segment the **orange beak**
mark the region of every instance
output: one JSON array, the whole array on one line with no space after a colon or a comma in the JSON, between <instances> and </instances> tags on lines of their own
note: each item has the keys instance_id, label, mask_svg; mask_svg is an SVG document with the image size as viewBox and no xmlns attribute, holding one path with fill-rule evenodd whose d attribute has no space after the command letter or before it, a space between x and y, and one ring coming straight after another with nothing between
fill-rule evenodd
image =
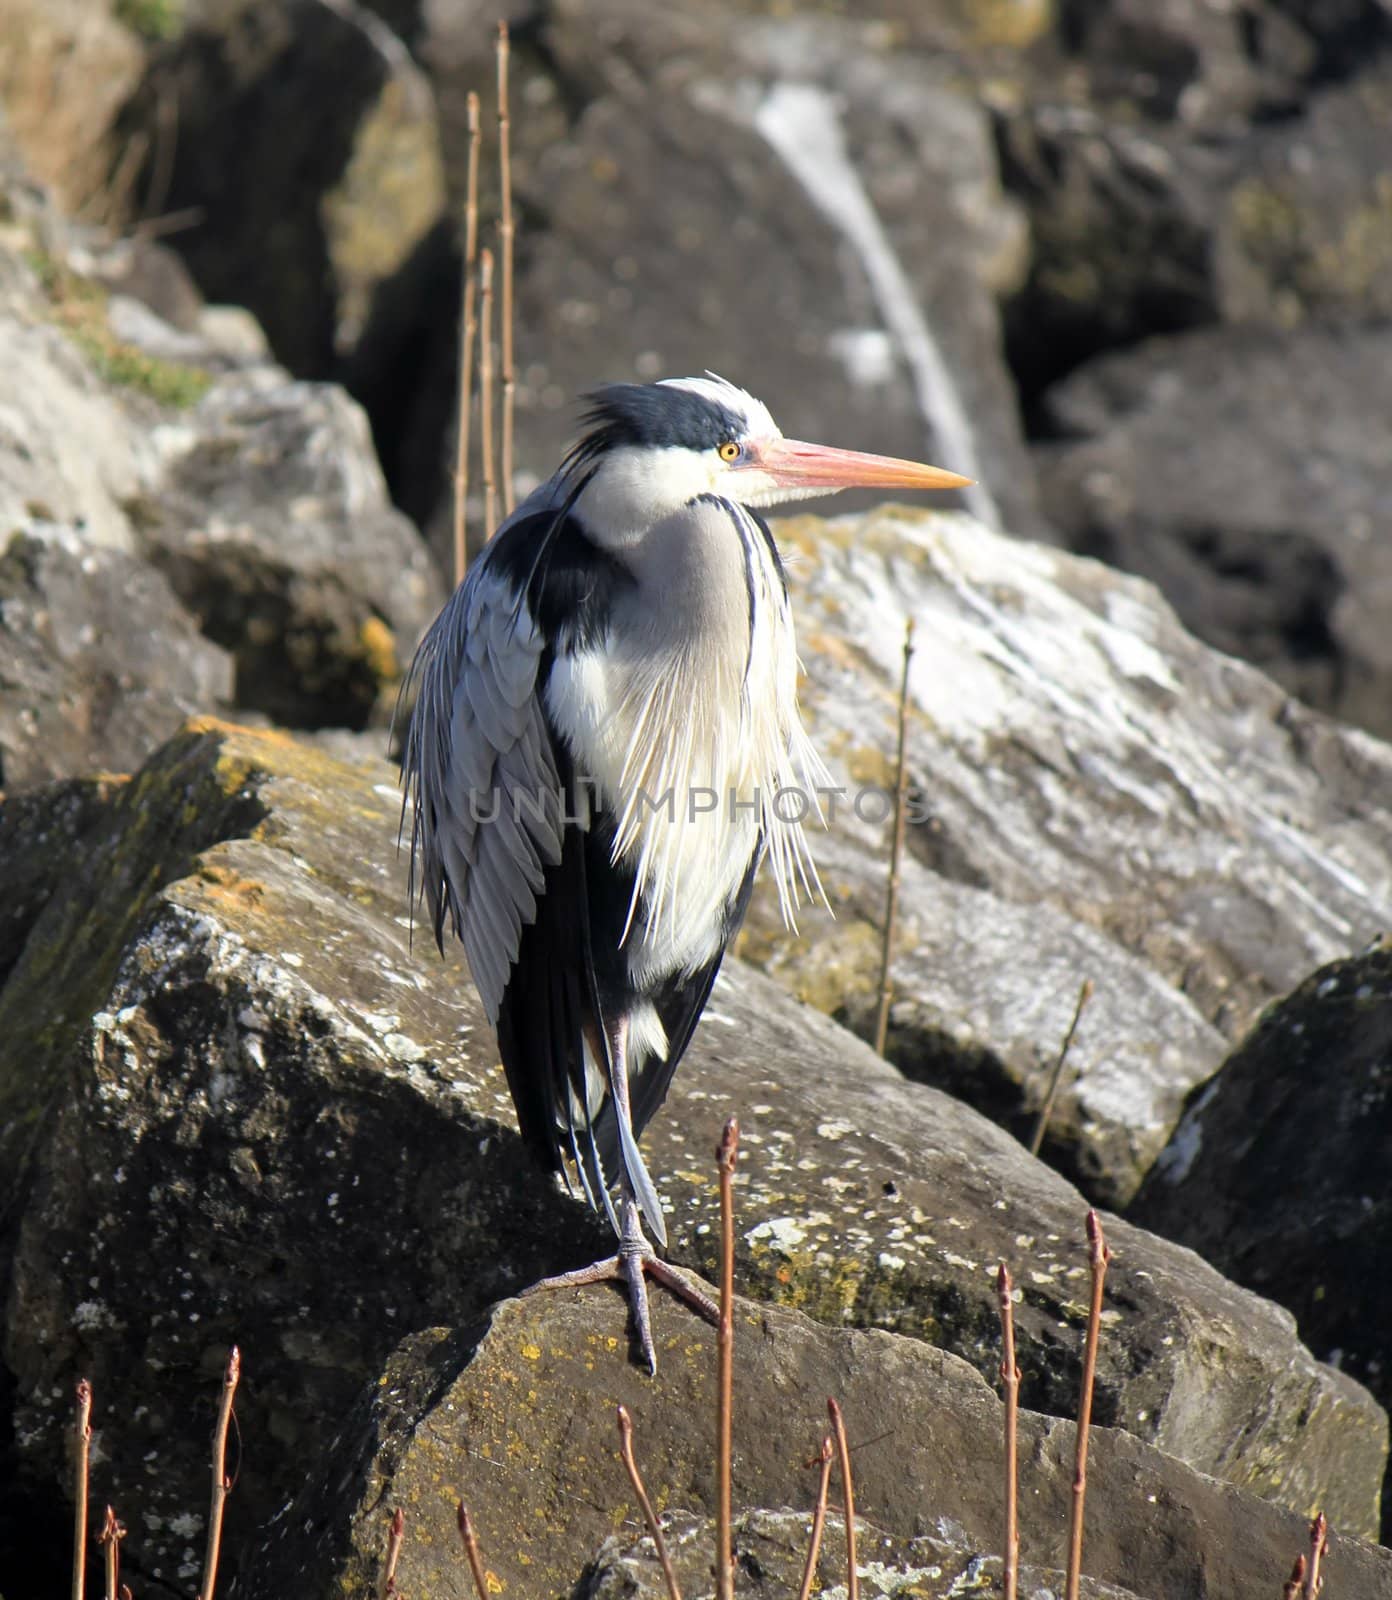
<instances>
[{"instance_id":1,"label":"orange beak","mask_svg":"<svg viewBox=\"0 0 1392 1600\"><path fill-rule=\"evenodd\" d=\"M893 488L931 490L955 489L970 486L973 480L941 468L905 460L780 438L757 443L748 465L769 475L778 486L831 492L851 488Z\"/></svg>"}]
</instances>

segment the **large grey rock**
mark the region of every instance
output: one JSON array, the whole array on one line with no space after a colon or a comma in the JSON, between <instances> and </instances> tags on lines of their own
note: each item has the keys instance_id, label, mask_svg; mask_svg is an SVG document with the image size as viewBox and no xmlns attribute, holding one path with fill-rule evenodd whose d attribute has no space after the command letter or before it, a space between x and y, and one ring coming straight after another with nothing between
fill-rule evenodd
<instances>
[{"instance_id":1,"label":"large grey rock","mask_svg":"<svg viewBox=\"0 0 1392 1600\"><path fill-rule=\"evenodd\" d=\"M1024 535L1041 530L1030 469L1002 356L995 293L1021 281L1028 243L1019 212L1001 195L986 116L942 61L906 50L891 32L817 15L778 19L609 0L548 6L534 47L519 46L515 87L516 188L522 218L517 285L518 461L527 478L549 474L575 430L575 396L598 382L716 370L756 391L790 434L946 462L981 481L970 502L979 514ZM459 294L451 230L442 230L380 301L349 380L371 412L388 473L403 506L424 525L442 507L453 443L455 327ZM473 58L446 58L478 87L492 80L485 33ZM442 551L448 529L432 527L432 545Z\"/></svg>"},{"instance_id":2,"label":"large grey rock","mask_svg":"<svg viewBox=\"0 0 1392 1600\"><path fill-rule=\"evenodd\" d=\"M190 1484L205 1478L205 1433L186 1420L214 1386L228 1344L242 1346L248 1378L238 1415L248 1448L237 1482L248 1527L271 1513L325 1454L334 1425L403 1333L478 1315L489 1302L603 1252L606 1227L529 1169L487 1027L455 951L443 967L407 934L394 776L385 764L343 765L286 737L201 725L182 734L116 795L76 864L65 861L0 999L0 1210L15 1221L0 1242L8 1268L3 1353L18 1397L13 1421L28 1475L62 1483L67 1395L80 1372L121 1411L103 1424L104 1483L115 1503L141 1506L126 1553L153 1584L186 1581ZM715 1264L710 1149L729 1112L744 1119L739 1282L833 1324L875 1325L939 1342L988 1372L996 1365L994 1263L1011 1259L1023 1284L1018 1316L1027 1405L1069 1414L1076 1394L1083 1295L1082 1197L974 1111L902 1077L845 1032L733 962L670 1100L645 1139L672 1221L674 1258L709 1273ZM1187 1252L1112 1222L1118 1276L1096 1414L1196 1466L1300 1508L1319 1501L1341 1527L1371 1531L1385 1455L1385 1418L1360 1388L1301 1349L1287 1313L1229 1285ZM599 1295L615 1367L624 1372L625 1304Z\"/></svg>"},{"instance_id":3,"label":"large grey rock","mask_svg":"<svg viewBox=\"0 0 1392 1600\"><path fill-rule=\"evenodd\" d=\"M270 363L258 329L243 313L197 305L148 252L120 250L95 229L64 223L39 194L0 170L0 202L12 202L12 223L0 236L0 356L14 380L0 406L0 551L6 550L4 627L13 647L0 663L0 780L12 785L104 767L134 768L190 714L235 704L292 723L361 726L393 699L403 663L444 595L416 530L391 507L363 414L340 389L295 383Z\"/></svg>"},{"instance_id":4,"label":"large grey rock","mask_svg":"<svg viewBox=\"0 0 1392 1600\"><path fill-rule=\"evenodd\" d=\"M1239 7L1189 4L1186 0L1105 0L1057 8L1054 29L1021 59L983 64L977 73L997 119L1005 187L1030 213L1033 247L1028 281L1007 314L1011 360L1027 411L1038 425L1037 402L1050 383L1100 352L1205 324L1253 317L1288 325L1294 288L1302 301L1375 316L1381 296L1375 242L1385 231L1375 175L1383 91L1366 92L1386 74L1382 56L1392 25L1380 0L1338 0L1329 6L1261 0Z\"/></svg>"},{"instance_id":5,"label":"large grey rock","mask_svg":"<svg viewBox=\"0 0 1392 1600\"><path fill-rule=\"evenodd\" d=\"M1392 335L1384 328L1306 329L1280 336L1254 329L1217 330L1149 344L1093 363L1056 388L1049 404L1067 442L1048 448L1041 462L1050 512L1076 547L1152 579L1163 589L1188 627L1210 642L1254 661L1313 704L1384 735L1392 729L1392 653L1384 621L1392 588L1392 557L1379 533L1389 508L1380 417L1392 402Z\"/></svg>"},{"instance_id":6,"label":"large grey rock","mask_svg":"<svg viewBox=\"0 0 1392 1600\"><path fill-rule=\"evenodd\" d=\"M745 950L805 998L868 1032L877 987L890 830L882 788L891 786L905 618L917 621L907 751L915 820L908 826L889 1043L903 1070L964 1094L1023 1134L1031 1127L1085 976L1097 986L1072 1047L1051 1151L1095 1194L1114 1204L1127 1199L1167 1139L1189 1090L1208 1076L1263 1003L1385 926L1392 913L1389 819L1381 797L1392 777L1392 750L1305 710L1259 673L1194 641L1151 586L1059 552L1002 539L962 518L884 510L865 519L782 522L806 679L800 698L815 739L842 790L829 836L813 838L837 921L806 915L801 940L788 935L770 896L757 893Z\"/></svg>"},{"instance_id":7,"label":"large grey rock","mask_svg":"<svg viewBox=\"0 0 1392 1600\"><path fill-rule=\"evenodd\" d=\"M238 705L263 712L282 724L363 726L384 695L393 693L418 638L443 601L444 592L420 537L404 516L391 507L363 413L340 388L289 381L276 369L253 368L220 380L183 424L166 427L159 436L164 468L142 509L140 544L208 634L236 656Z\"/></svg>"},{"instance_id":8,"label":"large grey rock","mask_svg":"<svg viewBox=\"0 0 1392 1600\"><path fill-rule=\"evenodd\" d=\"M491 1579L501 1593L570 1595L597 1545L637 1511L616 1449L615 1404L625 1404L634 1419L636 1451L655 1504L697 1513L674 1518L671 1530L687 1594L711 1594L708 1517L714 1501L714 1332L665 1298L655 1309L661 1371L654 1383L632 1368L614 1338L616 1296L605 1288L495 1306L482 1328L425 1334L398 1349L335 1438L331 1463L269 1532L244 1588L251 1594L327 1595L370 1591L381 1570L386 1521L394 1505L406 1507L407 1535L397 1576L403 1593L447 1594L461 1581L462 1558L454 1530L455 1501L468 1504ZM866 1595L935 1596L994 1591L1001 1538L1001 1405L977 1373L947 1353L882 1333L825 1329L792 1312L740 1302L736 1305L733 1481L738 1504L799 1508L779 1525L752 1518L739 1529L740 1592L793 1595L795 1586L769 1584L764 1560L799 1573L817 1472L807 1463L826 1427L825 1397L839 1399L850 1436ZM1263 1600L1278 1590L1306 1536L1304 1519L1197 1473L1122 1432L1098 1428L1090 1440L1086 1568L1101 1584L1093 1594L1188 1600L1199 1593ZM1021 1419L1021 1555L1031 1568L1063 1566L1071 1491L1074 1424L1026 1413ZM1328 1569L1366 1600L1392 1595L1392 1554L1345 1537L1331 1548ZM833 1529L822 1568L827 1593L844 1593L844 1551ZM629 1595L609 1548L600 1554L599 1594ZM933 1568L942 1557L968 1577L954 1586ZM891 1587L887 1565L906 1565L921 1536L912 1570ZM1037 1595L1043 1572L1020 1592Z\"/></svg>"},{"instance_id":9,"label":"large grey rock","mask_svg":"<svg viewBox=\"0 0 1392 1600\"><path fill-rule=\"evenodd\" d=\"M203 636L162 575L122 550L88 544L84 530L34 519L2 539L0 561L0 785L21 787L95 768L130 770L195 712L227 705L233 696L233 665L230 656Z\"/></svg>"},{"instance_id":10,"label":"large grey rock","mask_svg":"<svg viewBox=\"0 0 1392 1600\"><path fill-rule=\"evenodd\" d=\"M1392 1396L1392 1292L1384 1267L1392 1250L1392 1200L1382 1179L1392 1160L1392 950L1384 941L1361 955L1321 969L1269 1012L1189 1107L1132 1207L1135 1219L1196 1249L1226 1273L1291 1309L1309 1346L1363 1381L1386 1403Z\"/></svg>"},{"instance_id":11,"label":"large grey rock","mask_svg":"<svg viewBox=\"0 0 1392 1600\"><path fill-rule=\"evenodd\" d=\"M194 211L199 224L180 239L178 246L208 298L248 305L265 326L278 357L301 376L324 377L357 338L375 286L396 268L440 212L444 193L431 88L391 29L357 0L329 5L310 0L201 0L189 7L184 27L155 53L120 122L121 141L143 140L148 153L139 177L139 202L160 211Z\"/></svg>"}]
</instances>

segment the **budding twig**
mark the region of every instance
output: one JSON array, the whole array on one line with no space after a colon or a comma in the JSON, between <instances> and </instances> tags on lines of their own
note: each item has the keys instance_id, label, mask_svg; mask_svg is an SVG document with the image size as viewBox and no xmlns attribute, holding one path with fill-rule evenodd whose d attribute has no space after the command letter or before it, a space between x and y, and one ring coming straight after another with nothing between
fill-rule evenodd
<instances>
[{"instance_id":1,"label":"budding twig","mask_svg":"<svg viewBox=\"0 0 1392 1600\"><path fill-rule=\"evenodd\" d=\"M1034 1131L1029 1148L1032 1155L1038 1156L1053 1109L1067 1056L1083 1013L1094 992L1092 979L1084 979L1080 987L1075 1009L1053 1069L1045 1098L1037 1117Z\"/></svg>"},{"instance_id":2,"label":"budding twig","mask_svg":"<svg viewBox=\"0 0 1392 1600\"><path fill-rule=\"evenodd\" d=\"M898 714L896 789L894 823L884 919L875 1036L875 1051L883 1056L886 1044L891 996L890 973L896 929L897 910L900 882L900 866L905 832L907 775L906 744L909 674L913 650L914 620L911 615L906 621Z\"/></svg>"},{"instance_id":3,"label":"budding twig","mask_svg":"<svg viewBox=\"0 0 1392 1600\"><path fill-rule=\"evenodd\" d=\"M459 414L454 492L454 573L456 586L463 580L467 567L467 498L469 471L470 418L476 328L478 193L480 143L479 98L471 91L467 100L468 152L463 282L460 327L460 351L458 393Z\"/></svg>"},{"instance_id":4,"label":"budding twig","mask_svg":"<svg viewBox=\"0 0 1392 1600\"><path fill-rule=\"evenodd\" d=\"M513 268L515 231L512 204L510 162L509 68L509 34L506 21L498 22L497 52L498 129L501 198L499 227L501 282L500 327L502 404L501 427L501 478L504 512L509 515L514 508L514 463L513 454L515 379L513 349Z\"/></svg>"},{"instance_id":5,"label":"budding twig","mask_svg":"<svg viewBox=\"0 0 1392 1600\"><path fill-rule=\"evenodd\" d=\"M1323 1587L1323 1579L1320 1572L1321 1561L1327 1550L1327 1519L1321 1510L1310 1523L1310 1555L1305 1577L1304 1600L1314 1600Z\"/></svg>"},{"instance_id":6,"label":"budding twig","mask_svg":"<svg viewBox=\"0 0 1392 1600\"><path fill-rule=\"evenodd\" d=\"M396 1507L390 1520L387 1551L379 1591L379 1600L396 1600L400 1593L396 1583L396 1572L404 1540L405 1516L403 1507Z\"/></svg>"},{"instance_id":7,"label":"budding twig","mask_svg":"<svg viewBox=\"0 0 1392 1600\"><path fill-rule=\"evenodd\" d=\"M849 1449L841 1409L835 1399L829 1398L827 1404L836 1445L843 1490L843 1510L845 1522L848 1568L848 1600L859 1600L854 1501Z\"/></svg>"},{"instance_id":8,"label":"budding twig","mask_svg":"<svg viewBox=\"0 0 1392 1600\"><path fill-rule=\"evenodd\" d=\"M225 1473L226 1443L235 1394L240 1375L240 1352L234 1345L229 1352L224 1374L222 1394L213 1437L212 1462L212 1488L203 1584L200 1590L200 1600L213 1600L220 1550L225 1502L232 1483Z\"/></svg>"},{"instance_id":9,"label":"budding twig","mask_svg":"<svg viewBox=\"0 0 1392 1600\"><path fill-rule=\"evenodd\" d=\"M823 1438L819 1455L816 1460L820 1462L820 1472L818 1492L814 1509L808 1554L798 1600L809 1600L819 1558L827 1508L830 1474L835 1453L832 1437L828 1435Z\"/></svg>"},{"instance_id":10,"label":"budding twig","mask_svg":"<svg viewBox=\"0 0 1392 1600\"><path fill-rule=\"evenodd\" d=\"M473 1583L478 1600L490 1600L487 1581L470 1515L462 1499L457 1506L457 1522L460 1536L469 1566Z\"/></svg>"},{"instance_id":11,"label":"budding twig","mask_svg":"<svg viewBox=\"0 0 1392 1600\"><path fill-rule=\"evenodd\" d=\"M84 1600L85 1593L88 1516L92 1391L90 1382L83 1377L76 1386L76 1405L74 1478L75 1500L72 1584L72 1600Z\"/></svg>"},{"instance_id":12,"label":"budding twig","mask_svg":"<svg viewBox=\"0 0 1392 1600\"><path fill-rule=\"evenodd\" d=\"M119 1558L119 1545L128 1530L116 1519L113 1508L107 1505L103 1526L97 1541L104 1547L105 1563L105 1600L118 1600Z\"/></svg>"},{"instance_id":13,"label":"budding twig","mask_svg":"<svg viewBox=\"0 0 1392 1600\"><path fill-rule=\"evenodd\" d=\"M1091 1209L1087 1215L1091 1295L1078 1416L1065 1595L1067 1600L1077 1600L1080 1582L1088 1441L1093 1396L1105 1274L1111 1258L1097 1213Z\"/></svg>"},{"instance_id":14,"label":"budding twig","mask_svg":"<svg viewBox=\"0 0 1392 1600\"><path fill-rule=\"evenodd\" d=\"M1017 1595L1019 1551L1017 1490L1018 1474L1018 1457L1017 1440L1020 1370L1016 1362L1013 1318L1012 1285L1010 1273L1003 1262L999 1266L997 1279L1003 1346L1001 1368L1005 1407L1005 1533L1003 1563L1004 1600L1014 1600Z\"/></svg>"},{"instance_id":15,"label":"budding twig","mask_svg":"<svg viewBox=\"0 0 1392 1600\"><path fill-rule=\"evenodd\" d=\"M717 1333L717 1435L716 1586L717 1600L733 1600L733 1562L731 1524L733 1354L733 1268L734 1246L733 1180L738 1150L739 1130L737 1118L731 1117L725 1124L717 1154L718 1161L721 1222L720 1311Z\"/></svg>"},{"instance_id":16,"label":"budding twig","mask_svg":"<svg viewBox=\"0 0 1392 1600\"><path fill-rule=\"evenodd\" d=\"M1282 1600L1301 1600L1304 1589L1304 1582L1306 1570L1306 1560L1304 1555L1300 1554L1295 1558L1290 1578L1284 1586L1282 1593Z\"/></svg>"},{"instance_id":17,"label":"budding twig","mask_svg":"<svg viewBox=\"0 0 1392 1600\"><path fill-rule=\"evenodd\" d=\"M617 1409L621 1456L656 1550L670 1600L682 1600L660 1525L646 1490L634 1456L632 1440L632 1421L626 1407L620 1404Z\"/></svg>"}]
</instances>

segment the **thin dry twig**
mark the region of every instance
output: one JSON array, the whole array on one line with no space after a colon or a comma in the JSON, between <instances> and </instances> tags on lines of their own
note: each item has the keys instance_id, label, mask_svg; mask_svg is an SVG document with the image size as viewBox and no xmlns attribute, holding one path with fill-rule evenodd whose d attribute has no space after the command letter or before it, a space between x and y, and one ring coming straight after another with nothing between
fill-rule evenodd
<instances>
[{"instance_id":1,"label":"thin dry twig","mask_svg":"<svg viewBox=\"0 0 1392 1600\"><path fill-rule=\"evenodd\" d=\"M717 1600L732 1600L734 1579L731 1506L733 1400L733 1277L734 1233L733 1178L738 1153L739 1125L733 1116L726 1121L718 1150L721 1227L720 1284L720 1313L717 1334L717 1435L716 1586Z\"/></svg>"},{"instance_id":2,"label":"thin dry twig","mask_svg":"<svg viewBox=\"0 0 1392 1600\"><path fill-rule=\"evenodd\" d=\"M634 1456L632 1437L632 1421L626 1407L621 1404L617 1408L617 1419L620 1436L620 1450L622 1459L654 1543L670 1600L682 1600L661 1527L646 1490Z\"/></svg>"},{"instance_id":3,"label":"thin dry twig","mask_svg":"<svg viewBox=\"0 0 1392 1600\"><path fill-rule=\"evenodd\" d=\"M854 1503L849 1447L840 1405L830 1397L827 1404L836 1445L843 1490L843 1511L845 1523L848 1569L848 1600L858 1600L859 1594Z\"/></svg>"},{"instance_id":4,"label":"thin dry twig","mask_svg":"<svg viewBox=\"0 0 1392 1600\"><path fill-rule=\"evenodd\" d=\"M798 1600L809 1600L819 1558L827 1508L831 1469L835 1454L832 1436L827 1434L823 1439L819 1455L814 1460L820 1462L820 1474L817 1498L814 1509L808 1554Z\"/></svg>"},{"instance_id":5,"label":"thin dry twig","mask_svg":"<svg viewBox=\"0 0 1392 1600\"><path fill-rule=\"evenodd\" d=\"M104 1547L105 1565L105 1600L118 1600L119 1558L119 1546L127 1531L124 1525L117 1520L112 1507L107 1505L102 1529L97 1540Z\"/></svg>"},{"instance_id":6,"label":"thin dry twig","mask_svg":"<svg viewBox=\"0 0 1392 1600\"><path fill-rule=\"evenodd\" d=\"M76 1386L77 1411L75 1429L74 1493L75 1503L72 1578L72 1600L84 1600L85 1593L88 1516L92 1394L91 1383L83 1377Z\"/></svg>"},{"instance_id":7,"label":"thin dry twig","mask_svg":"<svg viewBox=\"0 0 1392 1600\"><path fill-rule=\"evenodd\" d=\"M478 197L480 142L479 97L471 91L467 104L468 132L469 136L465 217L464 265L460 329L460 349L458 395L459 415L454 490L454 574L456 586L462 582L467 568L467 505L471 402L476 328Z\"/></svg>"},{"instance_id":8,"label":"thin dry twig","mask_svg":"<svg viewBox=\"0 0 1392 1600\"><path fill-rule=\"evenodd\" d=\"M1018 1515L1018 1403L1020 1370L1016 1362L1013 1317L1013 1286L1007 1266L1002 1261L999 1265L997 1282L1003 1345L1003 1354L1000 1368L1005 1401L1005 1475L1003 1579L1004 1600L1014 1600L1017 1595L1019 1552Z\"/></svg>"},{"instance_id":9,"label":"thin dry twig","mask_svg":"<svg viewBox=\"0 0 1392 1600\"><path fill-rule=\"evenodd\" d=\"M404 1540L405 1524L404 1508L396 1507L390 1519L387 1551L379 1591L380 1600L393 1600L400 1595L396 1581L396 1572Z\"/></svg>"},{"instance_id":10,"label":"thin dry twig","mask_svg":"<svg viewBox=\"0 0 1392 1600\"><path fill-rule=\"evenodd\" d=\"M212 1460L212 1486L203 1584L200 1590L200 1600L213 1600L219 1559L225 1502L232 1483L225 1473L226 1443L236 1389L240 1378L240 1351L234 1345L229 1352L224 1374L222 1394L213 1437Z\"/></svg>"},{"instance_id":11,"label":"thin dry twig","mask_svg":"<svg viewBox=\"0 0 1392 1600\"><path fill-rule=\"evenodd\" d=\"M1282 1593L1282 1600L1300 1600L1303 1593L1306 1568L1306 1557L1301 1553L1295 1558L1290 1578L1284 1586Z\"/></svg>"},{"instance_id":12,"label":"thin dry twig","mask_svg":"<svg viewBox=\"0 0 1392 1600\"><path fill-rule=\"evenodd\" d=\"M485 541L493 535L497 521L497 494L493 439L493 380L494 376L492 346L493 296L493 254L484 247L480 252L479 282L481 307L479 342L480 415L480 442L485 500Z\"/></svg>"},{"instance_id":13,"label":"thin dry twig","mask_svg":"<svg viewBox=\"0 0 1392 1600\"><path fill-rule=\"evenodd\" d=\"M897 910L900 882L900 866L905 832L907 775L906 744L909 672L913 652L914 620L911 615L906 621L898 716L895 812L884 920L874 1048L882 1056L885 1050L891 998L890 972L896 928Z\"/></svg>"},{"instance_id":14,"label":"thin dry twig","mask_svg":"<svg viewBox=\"0 0 1392 1600\"><path fill-rule=\"evenodd\" d=\"M489 1600L488 1585L477 1540L469 1513L462 1499L457 1506L457 1525L469 1566L473 1584L479 1600Z\"/></svg>"},{"instance_id":15,"label":"thin dry twig","mask_svg":"<svg viewBox=\"0 0 1392 1600\"><path fill-rule=\"evenodd\" d=\"M1032 1155L1038 1156L1054 1106L1066 1060L1082 1015L1094 992L1094 984L1088 977L1081 984L1075 1009L1053 1069L1044 1101L1039 1112L1029 1148Z\"/></svg>"},{"instance_id":16,"label":"thin dry twig","mask_svg":"<svg viewBox=\"0 0 1392 1600\"><path fill-rule=\"evenodd\" d=\"M502 410L501 415L501 482L504 512L509 515L514 508L514 417L515 383L513 340L513 270L515 227L512 203L510 159L509 68L510 44L506 21L499 21L497 43L498 130L500 178L500 218L499 225L501 293L500 302L500 326Z\"/></svg>"},{"instance_id":17,"label":"thin dry twig","mask_svg":"<svg viewBox=\"0 0 1392 1600\"><path fill-rule=\"evenodd\" d=\"M1097 1213L1090 1209L1087 1216L1091 1294L1078 1416L1065 1595L1067 1600L1077 1600L1080 1584L1088 1441L1095 1377L1105 1274L1111 1258Z\"/></svg>"},{"instance_id":18,"label":"thin dry twig","mask_svg":"<svg viewBox=\"0 0 1392 1600\"><path fill-rule=\"evenodd\" d=\"M1320 1572L1321 1562L1328 1548L1327 1532L1329 1523L1321 1510L1310 1523L1310 1553L1304 1584L1304 1600L1314 1600L1323 1587L1323 1579Z\"/></svg>"}]
</instances>

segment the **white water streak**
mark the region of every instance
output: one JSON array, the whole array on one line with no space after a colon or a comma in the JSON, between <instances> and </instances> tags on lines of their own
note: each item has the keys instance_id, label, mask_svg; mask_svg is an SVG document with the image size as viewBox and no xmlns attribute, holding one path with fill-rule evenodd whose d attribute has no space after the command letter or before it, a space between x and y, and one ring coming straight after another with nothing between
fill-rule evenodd
<instances>
[{"instance_id":1,"label":"white water streak","mask_svg":"<svg viewBox=\"0 0 1392 1600\"><path fill-rule=\"evenodd\" d=\"M908 280L846 149L836 103L829 93L812 84L779 83L772 87L755 112L754 125L786 165L820 211L835 226L860 260L886 325L899 344L911 373L920 410L932 427L944 465L976 480L963 496L976 518L998 531L1002 525L999 509L983 482L972 428L942 354Z\"/></svg>"}]
</instances>

